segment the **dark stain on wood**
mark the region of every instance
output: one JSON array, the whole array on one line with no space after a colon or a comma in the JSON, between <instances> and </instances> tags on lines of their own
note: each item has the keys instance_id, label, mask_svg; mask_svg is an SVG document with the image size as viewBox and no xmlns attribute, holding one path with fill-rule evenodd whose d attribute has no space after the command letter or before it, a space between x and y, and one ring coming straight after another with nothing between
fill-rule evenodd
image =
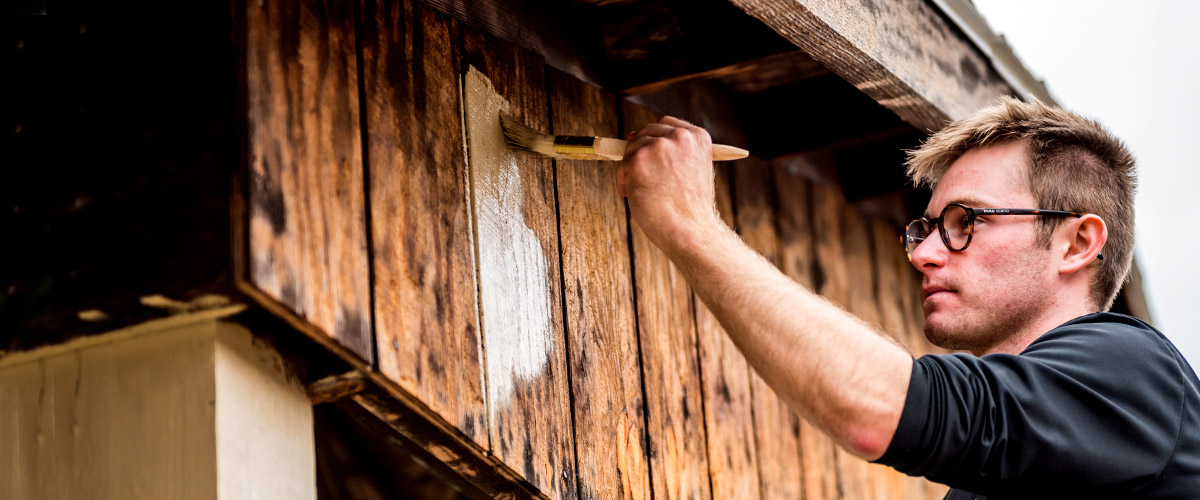
<instances>
[{"instance_id":1,"label":"dark stain on wood","mask_svg":"<svg viewBox=\"0 0 1200 500\"><path fill-rule=\"evenodd\" d=\"M316 0L298 0L247 7L247 55L246 62L252 187L249 204L250 281L370 363L373 359L370 319L370 280L363 181L364 160L361 145L353 6Z\"/></svg>"},{"instance_id":2,"label":"dark stain on wood","mask_svg":"<svg viewBox=\"0 0 1200 500\"><path fill-rule=\"evenodd\" d=\"M252 183L253 187L252 197L259 201L261 209L265 213L273 231L276 236L282 235L287 227L287 207L282 190L277 180L269 176L263 175L254 175ZM274 155L275 162L280 162L278 150ZM273 166L264 164L264 170L271 171ZM286 303L294 301L294 289L291 300L284 299Z\"/></svg>"},{"instance_id":3,"label":"dark stain on wood","mask_svg":"<svg viewBox=\"0 0 1200 500\"><path fill-rule=\"evenodd\" d=\"M416 2L363 0L361 27L365 114L367 129L366 150L371 160L370 191L379 371L418 397L449 422L460 423L460 430L480 446L487 445L484 392L476 313L475 266L471 239L459 90L458 30L454 22Z\"/></svg>"}]
</instances>

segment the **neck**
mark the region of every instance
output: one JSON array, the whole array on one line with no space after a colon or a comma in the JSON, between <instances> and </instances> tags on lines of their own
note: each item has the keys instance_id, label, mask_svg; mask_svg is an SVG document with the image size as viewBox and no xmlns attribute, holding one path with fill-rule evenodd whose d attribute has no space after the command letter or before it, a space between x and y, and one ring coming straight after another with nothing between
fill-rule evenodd
<instances>
[{"instance_id":1,"label":"neck","mask_svg":"<svg viewBox=\"0 0 1200 500\"><path fill-rule=\"evenodd\" d=\"M1049 303L1042 309L1041 313L1035 316L1018 332L1005 338L998 343L980 351L971 351L975 355L980 356L997 353L1020 354L1033 342L1049 331L1077 317L1097 312L1098 308L1094 305L1085 293L1075 293L1057 297Z\"/></svg>"}]
</instances>

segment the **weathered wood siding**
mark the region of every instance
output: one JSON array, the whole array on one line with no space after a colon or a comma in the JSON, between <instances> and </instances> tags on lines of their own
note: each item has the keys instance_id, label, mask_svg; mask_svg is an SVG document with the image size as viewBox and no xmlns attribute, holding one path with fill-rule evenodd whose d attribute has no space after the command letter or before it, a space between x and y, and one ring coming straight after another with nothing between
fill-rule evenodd
<instances>
[{"instance_id":1,"label":"weathered wood siding","mask_svg":"<svg viewBox=\"0 0 1200 500\"><path fill-rule=\"evenodd\" d=\"M273 2L248 2L246 75L250 142L250 278L259 288L333 337L337 342L368 362L373 360L367 232L357 66L353 8L349 3L318 0L288 0Z\"/></svg>"},{"instance_id":2,"label":"weathered wood siding","mask_svg":"<svg viewBox=\"0 0 1200 500\"><path fill-rule=\"evenodd\" d=\"M550 498L931 498L943 491L837 451L830 440L794 414L754 372L674 266L643 235L615 190L615 164L514 156L512 162L472 157L468 85L486 85L518 119L537 129L570 134L622 135L659 115L546 65L542 56L459 23L421 2L363 0L356 5L290 0L247 5L247 77L250 131L250 282L343 347L429 410L428 414ZM917 355L932 350L921 337L916 275L899 247L895 224L874 218L847 202L840 186L795 163L830 164L833 155L815 153L777 163L755 158L717 166L718 207L727 223L782 271L884 329ZM685 118L730 130L737 126L695 103Z\"/></svg>"}]
</instances>

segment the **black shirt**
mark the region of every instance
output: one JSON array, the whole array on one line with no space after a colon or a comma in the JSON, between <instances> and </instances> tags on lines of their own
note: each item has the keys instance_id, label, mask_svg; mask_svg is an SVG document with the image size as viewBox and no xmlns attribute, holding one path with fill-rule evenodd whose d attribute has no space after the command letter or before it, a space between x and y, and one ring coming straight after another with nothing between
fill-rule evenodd
<instances>
[{"instance_id":1,"label":"black shirt","mask_svg":"<svg viewBox=\"0 0 1200 500\"><path fill-rule=\"evenodd\" d=\"M995 354L978 357L960 354L924 356L916 361L898 429L880 463L951 486L948 499L1119 498L1200 499L1200 383L1191 367L1162 333L1135 318L1111 313L1097 313L1077 318L1042 335L1019 355Z\"/></svg>"}]
</instances>

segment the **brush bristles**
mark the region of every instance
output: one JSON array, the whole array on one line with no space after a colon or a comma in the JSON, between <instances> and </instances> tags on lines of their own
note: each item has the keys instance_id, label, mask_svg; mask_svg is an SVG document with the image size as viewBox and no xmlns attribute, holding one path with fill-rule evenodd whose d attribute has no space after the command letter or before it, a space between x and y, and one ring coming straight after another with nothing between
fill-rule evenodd
<instances>
[{"instance_id":1,"label":"brush bristles","mask_svg":"<svg viewBox=\"0 0 1200 500\"><path fill-rule=\"evenodd\" d=\"M554 151L554 136L542 134L530 128L506 113L500 112L501 127L507 144L512 149L531 152L554 158L564 158Z\"/></svg>"}]
</instances>

